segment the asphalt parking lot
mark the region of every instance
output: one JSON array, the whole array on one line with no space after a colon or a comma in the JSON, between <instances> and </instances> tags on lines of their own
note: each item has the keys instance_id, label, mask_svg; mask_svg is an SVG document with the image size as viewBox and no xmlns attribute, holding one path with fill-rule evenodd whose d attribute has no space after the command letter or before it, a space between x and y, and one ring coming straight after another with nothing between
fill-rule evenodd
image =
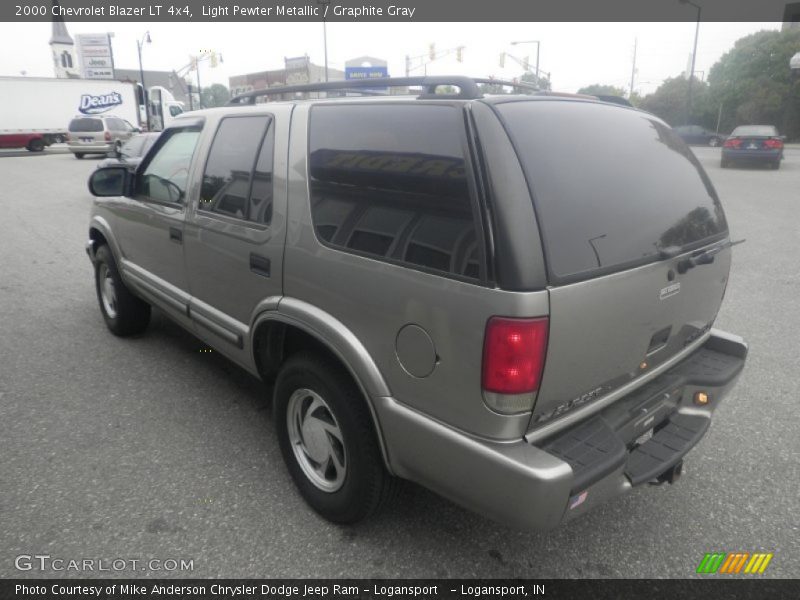
<instances>
[{"instance_id":1,"label":"asphalt parking lot","mask_svg":"<svg viewBox=\"0 0 800 600\"><path fill-rule=\"evenodd\" d=\"M675 486L642 487L548 534L512 531L410 484L385 513L357 527L337 527L316 516L298 496L282 463L265 391L259 383L157 313L144 336L123 341L107 332L97 306L90 264L84 252L90 198L85 181L97 161L55 152L36 155L0 152L0 539L0 577L93 575L89 573L17 571L14 558L23 554L45 554L62 559L192 559L193 571L128 571L93 574L216 577L691 577L706 551L775 553L764 577L794 577L800 570L800 450L798 388L800 345L800 215L800 148L787 149L782 169L719 168L719 149L695 148L724 202L733 238L748 241L734 248L734 266L717 326L744 336L752 346L748 364L738 385L716 414L710 432L686 460L684 476Z\"/></svg>"}]
</instances>

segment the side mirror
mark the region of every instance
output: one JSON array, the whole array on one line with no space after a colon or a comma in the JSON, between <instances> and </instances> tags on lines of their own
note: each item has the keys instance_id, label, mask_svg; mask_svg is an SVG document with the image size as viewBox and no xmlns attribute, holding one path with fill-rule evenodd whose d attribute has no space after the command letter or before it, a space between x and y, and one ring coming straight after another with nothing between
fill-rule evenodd
<instances>
[{"instance_id":1,"label":"side mirror","mask_svg":"<svg viewBox=\"0 0 800 600\"><path fill-rule=\"evenodd\" d=\"M134 127L133 130L133 132L137 133L141 133L141 129L138 127Z\"/></svg>"},{"instance_id":2,"label":"side mirror","mask_svg":"<svg viewBox=\"0 0 800 600\"><path fill-rule=\"evenodd\" d=\"M111 166L98 169L93 172L88 181L88 186L91 193L95 196L102 197L121 196L128 195L132 185L133 179L133 175L127 168L118 166Z\"/></svg>"}]
</instances>

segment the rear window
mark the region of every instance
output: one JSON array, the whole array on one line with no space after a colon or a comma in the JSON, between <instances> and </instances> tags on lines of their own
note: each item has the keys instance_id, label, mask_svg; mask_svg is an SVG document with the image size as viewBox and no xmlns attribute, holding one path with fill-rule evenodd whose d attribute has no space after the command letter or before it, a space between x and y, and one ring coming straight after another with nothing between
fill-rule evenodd
<instances>
[{"instance_id":1,"label":"rear window","mask_svg":"<svg viewBox=\"0 0 800 600\"><path fill-rule=\"evenodd\" d=\"M86 118L76 118L71 121L68 128L69 132L102 132L104 129L102 119Z\"/></svg>"},{"instance_id":2,"label":"rear window","mask_svg":"<svg viewBox=\"0 0 800 600\"><path fill-rule=\"evenodd\" d=\"M518 152L534 201L544 243L551 280L558 283L579 280L656 260L663 248L676 247L688 249L725 235L727 226L723 211L711 182L688 147L673 130L655 117L638 111L595 103L567 101L521 101L500 103L496 107Z\"/></svg>"},{"instance_id":3,"label":"rear window","mask_svg":"<svg viewBox=\"0 0 800 600\"><path fill-rule=\"evenodd\" d=\"M746 136L773 137L778 135L776 128L772 126L740 126L733 130L731 136L739 137Z\"/></svg>"}]
</instances>

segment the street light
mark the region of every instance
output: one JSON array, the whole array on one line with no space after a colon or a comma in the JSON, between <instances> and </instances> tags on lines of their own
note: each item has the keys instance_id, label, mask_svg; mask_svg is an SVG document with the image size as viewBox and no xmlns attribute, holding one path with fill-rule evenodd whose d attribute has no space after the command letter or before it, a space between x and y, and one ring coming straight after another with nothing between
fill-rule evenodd
<instances>
[{"instance_id":1,"label":"street light","mask_svg":"<svg viewBox=\"0 0 800 600\"><path fill-rule=\"evenodd\" d=\"M328 70L328 63L327 40L326 24L325 13L327 12L327 8L331 1L332 0L317 0L318 4L323 5L323 29L324 51L324 62L325 76L325 80L327 83L329 79Z\"/></svg>"},{"instance_id":2,"label":"street light","mask_svg":"<svg viewBox=\"0 0 800 600\"><path fill-rule=\"evenodd\" d=\"M140 75L140 81L142 88L142 95L145 106L146 124L147 129L149 130L150 120L149 101L144 78L142 63L142 50L144 43L151 43L151 39L149 31L146 31L145 34L141 40L137 40L137 47Z\"/></svg>"},{"instance_id":3,"label":"street light","mask_svg":"<svg viewBox=\"0 0 800 600\"><path fill-rule=\"evenodd\" d=\"M540 47L540 41L536 40L529 40L527 41L515 41L511 42L512 46L516 45L521 44L535 43L537 47L536 54L536 67L535 67L537 86L539 81L539 69Z\"/></svg>"},{"instance_id":4,"label":"street light","mask_svg":"<svg viewBox=\"0 0 800 600\"><path fill-rule=\"evenodd\" d=\"M701 7L689 0L678 0L682 4L689 4L697 9L697 17L693 51L691 65L691 70L689 74L688 85L686 124L690 124L691 117L692 97L692 91L696 56L699 31L699 27L701 19Z\"/></svg>"}]
</instances>

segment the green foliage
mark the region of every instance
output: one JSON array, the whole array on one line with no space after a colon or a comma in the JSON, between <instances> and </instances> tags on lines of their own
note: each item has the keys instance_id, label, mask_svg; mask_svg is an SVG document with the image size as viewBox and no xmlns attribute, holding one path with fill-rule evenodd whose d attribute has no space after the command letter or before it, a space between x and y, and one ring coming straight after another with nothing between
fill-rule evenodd
<instances>
[{"instance_id":1,"label":"green foliage","mask_svg":"<svg viewBox=\"0 0 800 600\"><path fill-rule=\"evenodd\" d=\"M224 85L218 84L213 84L209 87L203 88L201 98L203 107L206 108L216 107L225 105L230 99L230 94L228 89Z\"/></svg>"},{"instance_id":2,"label":"green foliage","mask_svg":"<svg viewBox=\"0 0 800 600\"><path fill-rule=\"evenodd\" d=\"M536 74L532 72L525 72L521 77L519 81L536 85L540 90L544 90L549 91L552 89L551 84L549 77L545 77L540 71L540 76L537 78Z\"/></svg>"},{"instance_id":3,"label":"green foliage","mask_svg":"<svg viewBox=\"0 0 800 600\"><path fill-rule=\"evenodd\" d=\"M702 125L713 130L716 125L715 121L716 115L713 108L709 103L709 85L694 77L692 84L692 111L687 120L689 81L683 77L676 77L665 80L658 89L641 100L640 107L660 117L673 126L681 125L689 123Z\"/></svg>"},{"instance_id":4,"label":"green foliage","mask_svg":"<svg viewBox=\"0 0 800 600\"><path fill-rule=\"evenodd\" d=\"M682 77L668 79L653 93L645 97L638 106L655 114L674 126L689 123L702 125L716 131L718 117L720 121L719 132L727 133L740 124L773 124L790 139L800 139L800 74L792 75L789 63L792 56L800 50L800 30L790 29L783 31L761 31L742 38L710 70L707 84L694 79L693 88L692 115L686 119L688 81Z\"/></svg>"},{"instance_id":5,"label":"green foliage","mask_svg":"<svg viewBox=\"0 0 800 600\"><path fill-rule=\"evenodd\" d=\"M783 31L761 31L738 40L733 49L724 55L710 70L709 77L712 100L717 106L722 105L721 131L729 131L739 124L753 123L774 125L791 138L800 137L800 91L796 77L793 81L789 62L792 56L800 50L800 30L790 29Z\"/></svg>"},{"instance_id":6,"label":"green foliage","mask_svg":"<svg viewBox=\"0 0 800 600\"><path fill-rule=\"evenodd\" d=\"M607 95L624 97L628 96L626 92L623 88L610 85L598 84L594 84L581 88L577 92L578 94L595 95Z\"/></svg>"}]
</instances>

